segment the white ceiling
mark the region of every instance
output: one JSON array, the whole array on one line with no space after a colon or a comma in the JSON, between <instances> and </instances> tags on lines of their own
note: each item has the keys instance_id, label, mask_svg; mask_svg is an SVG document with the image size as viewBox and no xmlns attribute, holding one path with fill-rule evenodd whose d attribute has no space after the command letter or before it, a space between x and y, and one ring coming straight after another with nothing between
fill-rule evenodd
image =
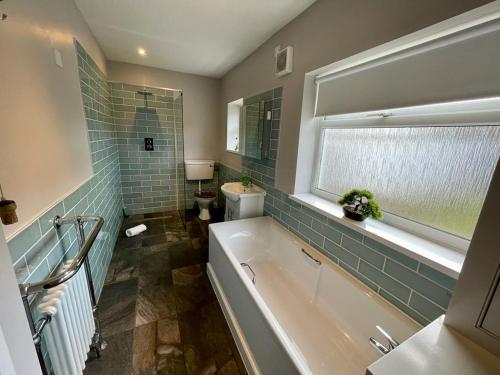
<instances>
[{"instance_id":1,"label":"white ceiling","mask_svg":"<svg viewBox=\"0 0 500 375\"><path fill-rule=\"evenodd\" d=\"M109 60L121 61L177 71L216 77L220 77L240 62L277 31L311 5L316 0L74 0ZM138 47L142 47L148 52L144 58L137 53Z\"/></svg>"}]
</instances>

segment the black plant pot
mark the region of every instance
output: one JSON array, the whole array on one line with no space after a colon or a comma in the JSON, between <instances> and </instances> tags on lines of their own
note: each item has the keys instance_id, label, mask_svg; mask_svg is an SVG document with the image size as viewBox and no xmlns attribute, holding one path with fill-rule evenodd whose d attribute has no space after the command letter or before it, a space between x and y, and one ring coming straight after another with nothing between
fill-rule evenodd
<instances>
[{"instance_id":1,"label":"black plant pot","mask_svg":"<svg viewBox=\"0 0 500 375\"><path fill-rule=\"evenodd\" d=\"M361 212L355 211L355 208L350 206L343 206L343 211L346 217L353 220L358 221L360 222L366 220L364 219L368 218L360 213Z\"/></svg>"}]
</instances>

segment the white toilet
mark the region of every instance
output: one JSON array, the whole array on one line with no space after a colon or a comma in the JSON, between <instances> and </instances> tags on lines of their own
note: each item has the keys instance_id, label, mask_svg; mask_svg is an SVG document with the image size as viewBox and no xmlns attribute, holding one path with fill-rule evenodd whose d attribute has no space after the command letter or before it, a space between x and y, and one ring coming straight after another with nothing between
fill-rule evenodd
<instances>
[{"instance_id":1,"label":"white toilet","mask_svg":"<svg viewBox=\"0 0 500 375\"><path fill-rule=\"evenodd\" d=\"M209 191L201 191L201 180L213 179L215 161L211 160L185 160L185 171L187 180L198 180L199 182L198 191L194 192L195 199L200 209L199 219L204 220L210 220L209 206L216 198L216 193Z\"/></svg>"}]
</instances>

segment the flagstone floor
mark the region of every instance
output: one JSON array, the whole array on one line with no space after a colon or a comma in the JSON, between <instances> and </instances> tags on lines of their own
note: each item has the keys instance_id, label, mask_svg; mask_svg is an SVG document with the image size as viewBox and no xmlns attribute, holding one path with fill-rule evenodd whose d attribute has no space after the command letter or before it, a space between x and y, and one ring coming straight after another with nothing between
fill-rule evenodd
<instances>
[{"instance_id":1,"label":"flagstone floor","mask_svg":"<svg viewBox=\"0 0 500 375\"><path fill-rule=\"evenodd\" d=\"M134 215L124 220L109 268L104 288L99 303L99 314L103 335L108 344L100 359L92 358L88 359L85 375L216 374L246 374L244 366L207 276L206 265L208 258L208 226L192 214L188 214L185 228L177 211L155 214ZM135 237L129 238L124 237L124 230L139 223L145 223L149 230Z\"/></svg>"}]
</instances>

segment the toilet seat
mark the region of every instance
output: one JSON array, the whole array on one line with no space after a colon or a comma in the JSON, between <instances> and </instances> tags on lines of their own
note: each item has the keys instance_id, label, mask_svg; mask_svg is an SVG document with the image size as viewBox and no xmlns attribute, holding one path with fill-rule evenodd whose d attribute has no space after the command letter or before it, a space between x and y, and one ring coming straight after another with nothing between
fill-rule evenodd
<instances>
[{"instance_id":1,"label":"toilet seat","mask_svg":"<svg viewBox=\"0 0 500 375\"><path fill-rule=\"evenodd\" d=\"M195 197L208 199L209 198L214 198L216 197L216 193L211 191L200 191L202 192L196 191L194 194Z\"/></svg>"}]
</instances>

